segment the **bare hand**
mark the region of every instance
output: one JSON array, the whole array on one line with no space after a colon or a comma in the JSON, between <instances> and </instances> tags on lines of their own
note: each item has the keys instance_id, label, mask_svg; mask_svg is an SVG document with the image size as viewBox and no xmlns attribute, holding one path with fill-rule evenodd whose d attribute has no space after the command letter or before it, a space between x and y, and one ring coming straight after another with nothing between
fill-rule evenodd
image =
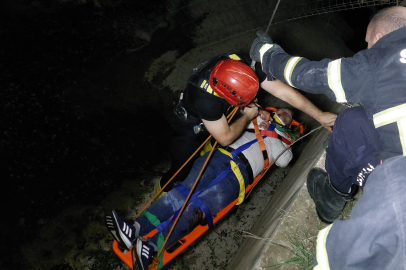
<instances>
[{"instance_id":1,"label":"bare hand","mask_svg":"<svg viewBox=\"0 0 406 270\"><path fill-rule=\"evenodd\" d=\"M248 121L250 121L258 116L259 112L259 108L254 104L252 103L242 109L243 117L246 117Z\"/></svg>"},{"instance_id":2,"label":"bare hand","mask_svg":"<svg viewBox=\"0 0 406 270\"><path fill-rule=\"evenodd\" d=\"M258 127L263 129L266 130L267 130L270 125L270 122L268 121L262 121L258 126Z\"/></svg>"},{"instance_id":3,"label":"bare hand","mask_svg":"<svg viewBox=\"0 0 406 270\"><path fill-rule=\"evenodd\" d=\"M324 126L325 128L331 132L332 132L332 128L334 125L335 121L337 117L337 115L333 113L327 112L323 112L321 116L319 117L318 122Z\"/></svg>"}]
</instances>

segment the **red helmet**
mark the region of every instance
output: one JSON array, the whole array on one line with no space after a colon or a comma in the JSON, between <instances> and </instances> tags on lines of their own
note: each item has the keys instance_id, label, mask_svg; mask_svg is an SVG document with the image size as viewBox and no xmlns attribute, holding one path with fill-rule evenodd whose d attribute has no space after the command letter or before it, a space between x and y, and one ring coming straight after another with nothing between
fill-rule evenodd
<instances>
[{"instance_id":1,"label":"red helmet","mask_svg":"<svg viewBox=\"0 0 406 270\"><path fill-rule=\"evenodd\" d=\"M247 65L237 60L225 60L219 62L213 69L210 75L209 83L213 90L223 98L228 101L231 105L241 107L247 106L254 98L258 91L259 85L259 81L257 76L253 69Z\"/></svg>"}]
</instances>

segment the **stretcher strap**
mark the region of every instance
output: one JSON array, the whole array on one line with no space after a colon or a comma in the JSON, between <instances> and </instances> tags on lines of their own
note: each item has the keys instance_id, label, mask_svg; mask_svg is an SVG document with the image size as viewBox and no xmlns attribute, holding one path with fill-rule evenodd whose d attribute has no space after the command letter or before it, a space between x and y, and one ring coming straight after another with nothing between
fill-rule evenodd
<instances>
[{"instance_id":1,"label":"stretcher strap","mask_svg":"<svg viewBox=\"0 0 406 270\"><path fill-rule=\"evenodd\" d=\"M139 216L145 216L151 224L155 226L155 227L161 223L161 221L154 215L147 211L145 211Z\"/></svg>"},{"instance_id":2,"label":"stretcher strap","mask_svg":"<svg viewBox=\"0 0 406 270\"><path fill-rule=\"evenodd\" d=\"M239 183L239 193L238 200L236 204L236 205L240 205L244 200L245 196L245 186L244 179L238 166L232 159L230 162L231 169L234 173Z\"/></svg>"},{"instance_id":3,"label":"stretcher strap","mask_svg":"<svg viewBox=\"0 0 406 270\"><path fill-rule=\"evenodd\" d=\"M245 182L238 165L235 163L233 159L242 151L248 148L254 142L248 142L230 153L224 149L220 148L218 150L224 154L229 156L231 158L230 163L231 170L233 171L239 183L239 193L238 200L236 205L239 205L244 201L245 197ZM246 146L246 148L243 147Z\"/></svg>"},{"instance_id":4,"label":"stretcher strap","mask_svg":"<svg viewBox=\"0 0 406 270\"><path fill-rule=\"evenodd\" d=\"M266 169L269 164L269 157L267 151L266 146L261 135L261 133L259 130L257 122L257 118L254 118L252 121L254 125L255 134L257 138L258 142L259 145L262 152L264 161L264 166L261 174L262 176Z\"/></svg>"},{"instance_id":5,"label":"stretcher strap","mask_svg":"<svg viewBox=\"0 0 406 270\"><path fill-rule=\"evenodd\" d=\"M219 182L218 178L221 177L229 172L224 172L218 176L212 181L208 187L199 191L195 192L192 196L188 202L193 203L204 212L209 227L213 227L213 220L211 212L209 208L204 201L201 200L198 196L201 192ZM174 187L174 188L180 192L186 198L190 191L190 189L186 188L184 185L180 184ZM214 180L215 182L217 179L217 182L213 184Z\"/></svg>"},{"instance_id":6,"label":"stretcher strap","mask_svg":"<svg viewBox=\"0 0 406 270\"><path fill-rule=\"evenodd\" d=\"M163 246L163 245L165 241L165 239L162 233L159 233L157 241L157 245L158 249ZM157 270L159 270L163 268L164 267L163 260L163 255L165 254L161 254L159 258L159 262L157 266Z\"/></svg>"},{"instance_id":7,"label":"stretcher strap","mask_svg":"<svg viewBox=\"0 0 406 270\"><path fill-rule=\"evenodd\" d=\"M261 135L268 137L276 138L280 140L287 145L290 145L291 143L291 141L290 141L284 137L278 134L277 132L273 131L265 130L261 130Z\"/></svg>"}]
</instances>

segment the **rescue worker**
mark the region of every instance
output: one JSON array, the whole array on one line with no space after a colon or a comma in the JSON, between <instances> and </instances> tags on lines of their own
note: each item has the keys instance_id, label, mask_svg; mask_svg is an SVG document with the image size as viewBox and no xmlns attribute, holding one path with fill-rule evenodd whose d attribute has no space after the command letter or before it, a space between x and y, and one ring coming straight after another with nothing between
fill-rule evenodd
<instances>
[{"instance_id":1,"label":"rescue worker","mask_svg":"<svg viewBox=\"0 0 406 270\"><path fill-rule=\"evenodd\" d=\"M253 60L261 62L268 81L274 78L284 81L291 86L299 88L310 93L324 94L332 100L343 103L361 103L362 107L348 108L338 115L326 152L326 172L318 169L312 169L308 176L307 183L308 191L315 202L318 215L321 220L328 223L333 222L340 214L347 201L352 199L358 187L363 187L368 176L380 161L398 155L404 155L406 151L406 19L406 7L397 6L381 10L373 17L368 26L365 39L368 44L367 49L359 52L352 57L333 60L310 61L301 57L293 57L289 55L278 45L273 43L270 37L262 31L257 32L259 37L255 39L251 47L250 55Z\"/></svg>"},{"instance_id":2,"label":"rescue worker","mask_svg":"<svg viewBox=\"0 0 406 270\"><path fill-rule=\"evenodd\" d=\"M404 233L406 222L406 173L406 157L398 156L386 160L372 172L359 200L352 210L348 220L336 220L330 225L319 232L317 241L315 270L355 269L359 270L384 269L406 269L405 259L406 247L406 237Z\"/></svg>"},{"instance_id":3,"label":"rescue worker","mask_svg":"<svg viewBox=\"0 0 406 270\"><path fill-rule=\"evenodd\" d=\"M239 200L237 204L241 204L245 196L245 188L252 182L254 177L261 173L265 165L263 152L253 132L254 127L251 123L248 128L237 140L227 147L217 149L214 153L203 173L188 204L175 227L165 247L170 247L180 239L192 231L197 225L202 224L212 226L213 222L211 218L237 198ZM106 226L116 240L122 243L129 249L134 244L133 253L134 269L148 269L151 259L162 246L164 239L168 234L177 212L182 206L202 167L206 160L208 152L196 160L190 173L184 181L157 200L139 217L126 222L120 219L114 210L111 215L106 217ZM258 126L264 135L263 139L268 158L266 166L273 162L285 149L292 141L292 137L296 139L296 135L287 128L292 120L292 111L286 108L276 110L272 115L268 111L261 110L257 120ZM291 149L287 149L276 161L276 165L280 167L286 167L293 157ZM160 232L147 241L139 237L147 234L156 228Z\"/></svg>"},{"instance_id":4,"label":"rescue worker","mask_svg":"<svg viewBox=\"0 0 406 270\"><path fill-rule=\"evenodd\" d=\"M207 61L195 68L188 80L186 88L174 110L175 114L172 125L173 135L170 143L171 167L161 179L156 188L160 190L210 134L221 145L228 145L241 135L246 126L258 113L258 108L251 103L258 90L260 81L262 88L306 113L321 123L331 122L337 116L327 112L322 112L297 91L281 82L265 82L266 76L259 67L259 79L250 66L252 60L247 56L222 54ZM192 167L194 160L199 156L195 156L180 172L171 183L164 189L165 193L172 188L175 183L183 181ZM225 116L232 105L244 108L241 117L229 125Z\"/></svg>"}]
</instances>

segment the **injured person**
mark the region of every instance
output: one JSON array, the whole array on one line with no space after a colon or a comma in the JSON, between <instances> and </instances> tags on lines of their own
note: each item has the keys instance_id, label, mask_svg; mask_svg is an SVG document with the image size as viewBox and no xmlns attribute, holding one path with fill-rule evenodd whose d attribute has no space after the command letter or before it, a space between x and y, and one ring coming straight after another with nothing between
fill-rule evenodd
<instances>
[{"instance_id":1,"label":"injured person","mask_svg":"<svg viewBox=\"0 0 406 270\"><path fill-rule=\"evenodd\" d=\"M244 199L245 189L264 168L264 156L254 131L254 126L251 122L248 128L235 142L224 148L219 148L215 150L197 185L193 194L177 223L166 244L165 249L169 248L199 225L212 225L212 217L232 202L238 198L238 205ZM112 210L112 215L106 216L106 224L113 237L129 249L133 246L133 269L146 269L162 246L175 220L207 157L208 152L196 160L187 178L153 203L138 218L124 221ZM291 109L281 108L272 113L261 109L257 118L258 126L262 136L268 157L267 163L271 164L297 136L288 128L293 119ZM278 167L286 167L292 158L292 153L290 147L275 162ZM155 229L159 230L154 236L146 240L141 237Z\"/></svg>"}]
</instances>

